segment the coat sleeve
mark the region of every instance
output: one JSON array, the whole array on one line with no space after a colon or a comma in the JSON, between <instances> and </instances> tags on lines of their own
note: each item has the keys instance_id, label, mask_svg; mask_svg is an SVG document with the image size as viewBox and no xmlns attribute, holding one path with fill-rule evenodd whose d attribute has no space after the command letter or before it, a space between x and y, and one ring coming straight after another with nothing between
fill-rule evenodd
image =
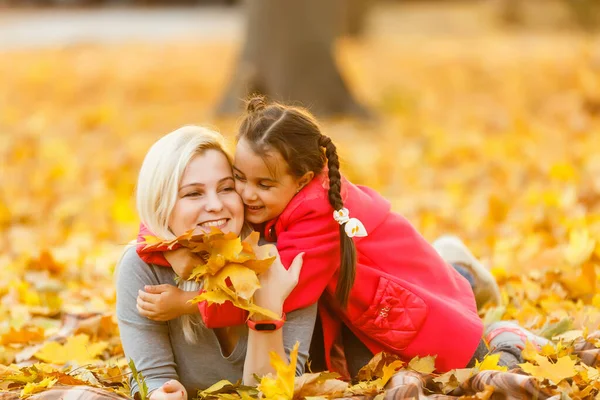
<instances>
[{"instance_id":1,"label":"coat sleeve","mask_svg":"<svg viewBox=\"0 0 600 400\"><path fill-rule=\"evenodd\" d=\"M307 307L317 301L328 286L330 291L335 291L335 283L331 283L333 279L337 277L340 261L340 248L339 225L332 217L332 213L320 203L311 206L311 202L318 202L323 199L314 199L305 202L290 214L289 221L278 234L277 241L277 247L283 264L287 269L295 257L301 252L305 252L303 264L298 284L288 297L284 305L284 311L286 312Z\"/></svg>"},{"instance_id":2,"label":"coat sleeve","mask_svg":"<svg viewBox=\"0 0 600 400\"><path fill-rule=\"evenodd\" d=\"M170 263L167 260L164 256L163 252L167 250L167 246L154 247L150 249L144 249L145 245L143 244L145 240L144 236L155 236L142 222L138 235L137 240L136 252L142 260L148 264L152 264L167 267L171 267ZM176 244L171 250L178 248Z\"/></svg>"}]
</instances>

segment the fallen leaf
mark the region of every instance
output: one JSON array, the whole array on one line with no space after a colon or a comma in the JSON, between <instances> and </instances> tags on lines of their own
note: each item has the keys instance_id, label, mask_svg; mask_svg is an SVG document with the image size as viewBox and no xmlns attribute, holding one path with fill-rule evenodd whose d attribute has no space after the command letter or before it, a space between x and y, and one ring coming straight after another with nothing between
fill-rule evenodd
<instances>
[{"instance_id":1,"label":"fallen leaf","mask_svg":"<svg viewBox=\"0 0 600 400\"><path fill-rule=\"evenodd\" d=\"M430 356L432 355L421 358L417 356L412 359L411 360L408 365L408 368L421 373L428 374L432 373L435 369L435 360L436 356Z\"/></svg>"},{"instance_id":2,"label":"fallen leaf","mask_svg":"<svg viewBox=\"0 0 600 400\"><path fill-rule=\"evenodd\" d=\"M62 345L54 341L45 343L43 347L34 354L35 357L45 362L57 364L64 364L68 362L75 362L80 365L95 363L98 356L107 348L107 343L103 342L89 343L89 337L84 334L81 334L69 337L64 345Z\"/></svg>"}]
</instances>

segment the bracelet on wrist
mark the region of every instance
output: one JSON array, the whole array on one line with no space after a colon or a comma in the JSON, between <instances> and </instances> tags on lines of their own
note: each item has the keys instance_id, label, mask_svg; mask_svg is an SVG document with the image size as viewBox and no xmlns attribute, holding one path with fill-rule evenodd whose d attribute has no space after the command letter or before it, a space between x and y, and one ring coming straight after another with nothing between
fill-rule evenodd
<instances>
[{"instance_id":1,"label":"bracelet on wrist","mask_svg":"<svg viewBox=\"0 0 600 400\"><path fill-rule=\"evenodd\" d=\"M281 328L284 324L286 320L286 314L282 313L281 319L277 320L264 320L254 321L250 319L247 320L247 324L249 328L255 331L259 331L266 332L275 331Z\"/></svg>"}]
</instances>

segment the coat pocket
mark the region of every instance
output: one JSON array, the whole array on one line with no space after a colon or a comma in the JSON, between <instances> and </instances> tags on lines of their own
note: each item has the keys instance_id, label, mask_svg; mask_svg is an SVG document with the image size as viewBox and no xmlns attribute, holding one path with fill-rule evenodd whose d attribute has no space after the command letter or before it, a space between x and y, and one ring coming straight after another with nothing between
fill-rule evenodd
<instances>
[{"instance_id":1,"label":"coat pocket","mask_svg":"<svg viewBox=\"0 0 600 400\"><path fill-rule=\"evenodd\" d=\"M391 350L402 351L412 342L422 326L428 313L428 307L422 299L409 290L399 284L384 277L380 277L376 293L372 302L367 311L356 320L354 325L370 338L379 342Z\"/></svg>"}]
</instances>

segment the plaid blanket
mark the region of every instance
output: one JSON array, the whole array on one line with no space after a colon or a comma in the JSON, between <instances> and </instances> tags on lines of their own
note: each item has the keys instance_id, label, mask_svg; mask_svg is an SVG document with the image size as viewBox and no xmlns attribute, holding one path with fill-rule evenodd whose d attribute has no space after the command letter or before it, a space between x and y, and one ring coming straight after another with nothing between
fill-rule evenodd
<instances>
[{"instance_id":1,"label":"plaid blanket","mask_svg":"<svg viewBox=\"0 0 600 400\"><path fill-rule=\"evenodd\" d=\"M447 395L439 394L439 383L435 381L436 375L427 375L405 370L401 370L393 376L386 386L385 400L408 399L426 399L430 400L447 399L456 399L463 396L475 399L511 400L530 399L560 399L561 395L553 395L548 388L543 387L536 378L524 374L519 368L507 372L497 371L482 371L471 377ZM93 387L83 386L56 386L46 391L27 398L33 400L82 400L121 399L125 398L115 393ZM581 338L574 343L575 354L586 364L593 367L600 365L600 350L591 343ZM19 399L18 392L0 393L0 400L15 400ZM370 400L375 397L356 396L345 398L349 400ZM600 330L589 336L600 339Z\"/></svg>"}]
</instances>

